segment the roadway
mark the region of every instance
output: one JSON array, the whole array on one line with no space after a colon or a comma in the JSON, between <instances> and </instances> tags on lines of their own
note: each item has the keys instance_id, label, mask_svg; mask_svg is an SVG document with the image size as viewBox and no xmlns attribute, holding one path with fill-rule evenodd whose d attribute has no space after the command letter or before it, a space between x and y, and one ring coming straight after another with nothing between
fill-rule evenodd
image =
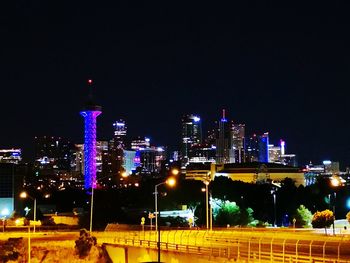
<instances>
[{"instance_id":1,"label":"roadway","mask_svg":"<svg viewBox=\"0 0 350 263\"><path fill-rule=\"evenodd\" d=\"M288 259L317 258L325 260L335 260L338 262L349 262L350 256L350 235L339 235L335 236L322 234L311 231L283 229L234 229L216 230L212 231L198 230L162 230L161 235L162 249L172 250L176 250L180 252L209 253L215 253L219 256L230 258L258 259L262 260L268 258L276 262ZM119 244L131 246L139 246L156 248L156 235L155 231L133 231L121 230L123 231L99 232L92 232L96 237L99 244L107 243L112 244ZM65 242L67 246L74 246L74 242L79 236L79 231L72 232L39 232L30 234L32 245L41 245L46 242ZM5 240L11 237L21 237L26 238L29 236L28 232L6 232L0 234L0 240Z\"/></svg>"}]
</instances>

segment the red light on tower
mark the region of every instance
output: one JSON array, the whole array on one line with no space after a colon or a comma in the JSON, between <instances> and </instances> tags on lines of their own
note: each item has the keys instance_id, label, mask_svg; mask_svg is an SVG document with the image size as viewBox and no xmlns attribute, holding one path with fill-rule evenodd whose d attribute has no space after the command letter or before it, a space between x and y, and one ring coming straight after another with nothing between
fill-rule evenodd
<instances>
[{"instance_id":1,"label":"red light on tower","mask_svg":"<svg viewBox=\"0 0 350 263\"><path fill-rule=\"evenodd\" d=\"M92 79L88 79L88 83L90 86L93 82L93 80Z\"/></svg>"}]
</instances>

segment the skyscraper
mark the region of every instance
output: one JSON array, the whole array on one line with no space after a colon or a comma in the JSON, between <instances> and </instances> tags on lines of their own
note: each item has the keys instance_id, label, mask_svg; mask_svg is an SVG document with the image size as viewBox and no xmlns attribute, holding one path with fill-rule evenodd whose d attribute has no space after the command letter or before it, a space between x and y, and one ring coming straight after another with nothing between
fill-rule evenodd
<instances>
[{"instance_id":1,"label":"skyscraper","mask_svg":"<svg viewBox=\"0 0 350 263\"><path fill-rule=\"evenodd\" d=\"M216 163L220 164L229 163L234 163L235 161L234 156L234 152L232 146L232 134L231 129L232 125L226 118L225 114L225 110L223 110L222 114L223 114L221 119L220 119L218 123L218 127L216 137Z\"/></svg>"},{"instance_id":2,"label":"skyscraper","mask_svg":"<svg viewBox=\"0 0 350 263\"><path fill-rule=\"evenodd\" d=\"M240 163L244 162L244 149L245 129L245 124L232 124L232 146L234 153L235 164L236 163Z\"/></svg>"},{"instance_id":3,"label":"skyscraper","mask_svg":"<svg viewBox=\"0 0 350 263\"><path fill-rule=\"evenodd\" d=\"M16 164L20 163L22 159L21 154L21 149L17 149L11 148L13 149L0 149L0 163L12 163Z\"/></svg>"},{"instance_id":4,"label":"skyscraper","mask_svg":"<svg viewBox=\"0 0 350 263\"><path fill-rule=\"evenodd\" d=\"M116 149L125 149L126 147L126 142L127 128L126 123L124 120L120 119L120 120L113 123L114 131L114 145Z\"/></svg>"},{"instance_id":5,"label":"skyscraper","mask_svg":"<svg viewBox=\"0 0 350 263\"><path fill-rule=\"evenodd\" d=\"M126 143L127 129L126 123L124 120L120 119L120 120L113 123L114 131L113 144L111 150L111 154L112 170L114 174L120 175L123 170L124 155L124 151L126 148L127 141Z\"/></svg>"},{"instance_id":6,"label":"skyscraper","mask_svg":"<svg viewBox=\"0 0 350 263\"><path fill-rule=\"evenodd\" d=\"M35 162L34 164L37 169L42 170L42 169L49 170L70 170L71 166L71 159L72 155L73 145L70 141L66 139L61 137L49 136L36 136L34 139L35 145L34 150L35 148Z\"/></svg>"},{"instance_id":7,"label":"skyscraper","mask_svg":"<svg viewBox=\"0 0 350 263\"><path fill-rule=\"evenodd\" d=\"M79 112L84 118L85 122L84 129L85 133L84 138L84 182L85 189L94 188L96 187L96 119L102 112L102 107L95 104L92 99L92 94L91 88L92 80L89 80L88 82L90 86L90 90L89 99L83 111Z\"/></svg>"},{"instance_id":8,"label":"skyscraper","mask_svg":"<svg viewBox=\"0 0 350 263\"><path fill-rule=\"evenodd\" d=\"M263 162L268 163L269 161L269 135L267 132L259 136L255 134L245 140L245 161L248 162Z\"/></svg>"},{"instance_id":9,"label":"skyscraper","mask_svg":"<svg viewBox=\"0 0 350 263\"><path fill-rule=\"evenodd\" d=\"M263 162L268 163L269 161L269 152L268 148L269 142L269 133L267 132L266 131L263 135L259 136L259 162Z\"/></svg>"},{"instance_id":10,"label":"skyscraper","mask_svg":"<svg viewBox=\"0 0 350 263\"><path fill-rule=\"evenodd\" d=\"M189 150L192 146L196 145L201 144L202 140L202 134L201 121L200 117L192 114L188 115L184 115L182 119L182 136L181 153L182 163L185 167L187 165L189 158Z\"/></svg>"}]
</instances>

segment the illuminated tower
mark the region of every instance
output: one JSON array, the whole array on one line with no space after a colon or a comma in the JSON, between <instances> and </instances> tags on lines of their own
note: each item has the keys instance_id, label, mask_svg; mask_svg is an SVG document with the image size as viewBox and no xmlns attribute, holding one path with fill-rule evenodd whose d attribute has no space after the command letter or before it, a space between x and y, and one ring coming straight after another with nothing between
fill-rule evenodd
<instances>
[{"instance_id":1,"label":"illuminated tower","mask_svg":"<svg viewBox=\"0 0 350 263\"><path fill-rule=\"evenodd\" d=\"M225 114L225 110L223 109L222 113L222 117L218 123L218 125L216 137L216 161L218 164L233 163L234 163L234 152L232 148L232 133L231 129L232 123L230 124L226 118Z\"/></svg>"},{"instance_id":2,"label":"illuminated tower","mask_svg":"<svg viewBox=\"0 0 350 263\"><path fill-rule=\"evenodd\" d=\"M85 189L94 188L96 187L96 119L102 112L102 108L94 103L92 99L92 95L91 91L92 85L92 80L88 80L88 85L89 83L90 89L89 100L84 109L84 110L79 113L84 117L85 121L85 125L84 146L84 178L85 182L84 183Z\"/></svg>"},{"instance_id":3,"label":"illuminated tower","mask_svg":"<svg viewBox=\"0 0 350 263\"><path fill-rule=\"evenodd\" d=\"M188 115L184 115L182 118L182 137L181 152L183 165L186 166L190 157L189 153L192 146L201 144L202 140L201 121L200 117L192 114Z\"/></svg>"}]
</instances>

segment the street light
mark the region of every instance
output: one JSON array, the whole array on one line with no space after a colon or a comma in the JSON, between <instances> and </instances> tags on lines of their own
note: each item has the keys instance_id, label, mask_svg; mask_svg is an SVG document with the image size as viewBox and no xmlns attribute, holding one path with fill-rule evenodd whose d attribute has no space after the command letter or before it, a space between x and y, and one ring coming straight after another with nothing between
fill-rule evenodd
<instances>
[{"instance_id":1,"label":"street light","mask_svg":"<svg viewBox=\"0 0 350 263\"><path fill-rule=\"evenodd\" d=\"M31 197L30 195L25 192L21 192L20 194L20 198L24 198L23 199L29 198L33 200L34 202L34 216L33 218L34 222L34 226L33 231L35 234L36 220L36 198Z\"/></svg>"},{"instance_id":2,"label":"street light","mask_svg":"<svg viewBox=\"0 0 350 263\"><path fill-rule=\"evenodd\" d=\"M341 185L341 183L339 179L333 176L331 179L331 186L334 187L333 196L333 203L332 201L333 205L332 207L333 213L333 235L335 235L335 213L336 197L336 193L335 189Z\"/></svg>"},{"instance_id":3,"label":"street light","mask_svg":"<svg viewBox=\"0 0 350 263\"><path fill-rule=\"evenodd\" d=\"M272 188L271 193L273 197L273 202L274 216L274 220L273 225L274 227L278 226L276 224L276 191L277 190L273 189Z\"/></svg>"},{"instance_id":4,"label":"street light","mask_svg":"<svg viewBox=\"0 0 350 263\"><path fill-rule=\"evenodd\" d=\"M90 210L90 224L89 229L90 235L92 232L93 215L94 199L94 186L98 185L97 184L97 181L100 180L104 179L109 176L104 176L102 177L97 179L96 177L95 182L92 181L91 189L91 193ZM129 176L128 175L127 172L124 172L120 175L125 178Z\"/></svg>"},{"instance_id":5,"label":"street light","mask_svg":"<svg viewBox=\"0 0 350 263\"><path fill-rule=\"evenodd\" d=\"M205 190L204 190L206 193L206 228L208 231L209 227L209 196L208 187L210 182L206 180L203 181L203 182L205 185Z\"/></svg>"},{"instance_id":6,"label":"street light","mask_svg":"<svg viewBox=\"0 0 350 263\"><path fill-rule=\"evenodd\" d=\"M175 178L172 178L172 177L168 179L167 180L156 185L155 186L155 193L154 191L155 197L155 212L156 216L155 217L156 221L155 223L156 231L158 235L157 242L158 258L158 262L160 262L160 228L158 225L158 186L165 184L166 184L172 187L175 186L176 182Z\"/></svg>"}]
</instances>

